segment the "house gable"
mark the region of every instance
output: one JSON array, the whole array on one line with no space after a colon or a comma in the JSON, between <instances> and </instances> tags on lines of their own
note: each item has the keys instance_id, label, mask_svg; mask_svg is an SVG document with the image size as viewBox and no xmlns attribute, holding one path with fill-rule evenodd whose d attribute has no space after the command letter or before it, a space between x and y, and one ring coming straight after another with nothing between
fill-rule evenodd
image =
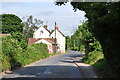
<instances>
[{"instance_id":1,"label":"house gable","mask_svg":"<svg viewBox=\"0 0 120 80\"><path fill-rule=\"evenodd\" d=\"M38 29L38 30L33 33L33 38L49 38L50 36L50 31L46 28L42 26Z\"/></svg>"},{"instance_id":2,"label":"house gable","mask_svg":"<svg viewBox=\"0 0 120 80\"><path fill-rule=\"evenodd\" d=\"M59 52L64 53L65 51L65 37L59 29L57 25L55 28L55 32L54 30L52 33L47 29L47 25L43 25L45 26L41 26L38 30L34 32L34 34L33 38L29 38L28 43L28 44L41 43L41 42L47 44L49 52L50 53L56 53L56 48L58 53ZM56 33L56 38L55 36Z\"/></svg>"}]
</instances>

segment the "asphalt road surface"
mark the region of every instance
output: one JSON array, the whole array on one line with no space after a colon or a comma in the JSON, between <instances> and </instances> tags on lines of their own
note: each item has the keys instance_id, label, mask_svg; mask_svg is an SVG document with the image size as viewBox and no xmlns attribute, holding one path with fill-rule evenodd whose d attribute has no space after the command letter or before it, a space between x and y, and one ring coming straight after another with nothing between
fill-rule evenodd
<instances>
[{"instance_id":1,"label":"asphalt road surface","mask_svg":"<svg viewBox=\"0 0 120 80\"><path fill-rule=\"evenodd\" d=\"M73 59L77 57L81 57L82 55L83 54L79 52L69 51L69 53L66 53L58 55L53 56L46 59L41 60L30 65L29 66L20 68L12 72L14 73L10 74L6 74L2 77L5 78L27 78L25 77L30 78L85 78L85 77L81 69L75 64Z\"/></svg>"}]
</instances>

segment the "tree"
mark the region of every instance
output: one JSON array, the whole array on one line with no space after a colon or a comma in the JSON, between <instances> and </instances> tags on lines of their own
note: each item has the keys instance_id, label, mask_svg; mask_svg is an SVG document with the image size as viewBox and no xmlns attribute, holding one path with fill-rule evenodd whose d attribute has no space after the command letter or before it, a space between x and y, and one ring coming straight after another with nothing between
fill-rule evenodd
<instances>
[{"instance_id":1,"label":"tree","mask_svg":"<svg viewBox=\"0 0 120 80\"><path fill-rule=\"evenodd\" d=\"M34 31L38 29L38 26L41 26L39 25L44 23L43 22L42 20L37 20L35 17L34 19L32 15L30 16L29 17L25 22L22 23L25 25L23 31L24 36L25 34L25 38L32 38L33 36Z\"/></svg>"},{"instance_id":2,"label":"tree","mask_svg":"<svg viewBox=\"0 0 120 80\"><path fill-rule=\"evenodd\" d=\"M73 43L72 43L74 46L75 48L76 46L78 51L83 51L83 48L84 48L86 54L87 54L92 51L94 50L92 45L89 44L94 43L95 39L93 35L88 29L89 29L87 20L86 22L83 22L83 24L79 26L78 27L72 36L72 39L71 39ZM83 47L83 46L84 46L85 47Z\"/></svg>"},{"instance_id":3,"label":"tree","mask_svg":"<svg viewBox=\"0 0 120 80\"><path fill-rule=\"evenodd\" d=\"M113 2L106 2L102 3L102 4L97 2L95 3L89 3L85 2L87 3L81 2L71 2L71 4L76 12L77 8L78 10L82 10L85 11L86 14L85 15L88 19L89 24L88 22L90 28L89 29L95 36L96 40L97 38L98 40L102 46L103 51L105 59L110 66L111 66L116 73L117 71L119 75L120 73L119 69L120 67L120 63L119 65L120 59L120 49L119 49L120 47L119 42L120 44L120 40L119 36L120 32L120 26L119 28L120 22L120 2L115 3ZM63 3L59 3L58 1L57 5L60 4L60 5Z\"/></svg>"},{"instance_id":4,"label":"tree","mask_svg":"<svg viewBox=\"0 0 120 80\"><path fill-rule=\"evenodd\" d=\"M0 24L2 21L2 25L0 25L1 28L2 26L2 33L7 33L18 32L22 32L23 30L23 26L25 25L22 24L22 20L17 16L13 14L4 14L0 15L0 17L3 17L1 18L0 19Z\"/></svg>"},{"instance_id":5,"label":"tree","mask_svg":"<svg viewBox=\"0 0 120 80\"><path fill-rule=\"evenodd\" d=\"M71 38L68 36L66 36L66 49L70 49L71 45Z\"/></svg>"}]
</instances>

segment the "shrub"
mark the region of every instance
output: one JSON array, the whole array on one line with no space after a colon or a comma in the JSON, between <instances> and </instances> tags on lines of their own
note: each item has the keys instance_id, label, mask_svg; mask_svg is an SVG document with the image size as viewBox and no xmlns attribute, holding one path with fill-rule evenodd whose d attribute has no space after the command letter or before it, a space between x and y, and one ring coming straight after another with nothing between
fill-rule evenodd
<instances>
[{"instance_id":1,"label":"shrub","mask_svg":"<svg viewBox=\"0 0 120 80\"><path fill-rule=\"evenodd\" d=\"M35 61L38 60L48 57L49 57L48 48L47 50L47 45L42 43L35 44L29 45L24 49L25 48L20 45L25 44L24 41L22 42L21 43L22 39L20 42L16 39L9 36L10 37L2 37L2 50L1 54L2 56L0 60L2 61L2 67L0 67L0 70L5 71L3 70L10 69L14 69L21 66L25 65L30 64L30 63Z\"/></svg>"},{"instance_id":2,"label":"shrub","mask_svg":"<svg viewBox=\"0 0 120 80\"><path fill-rule=\"evenodd\" d=\"M88 54L83 57L83 62L90 64L94 64L95 63L101 59L103 59L104 58L103 53L99 51L100 52L92 51L94 52L89 52Z\"/></svg>"}]
</instances>

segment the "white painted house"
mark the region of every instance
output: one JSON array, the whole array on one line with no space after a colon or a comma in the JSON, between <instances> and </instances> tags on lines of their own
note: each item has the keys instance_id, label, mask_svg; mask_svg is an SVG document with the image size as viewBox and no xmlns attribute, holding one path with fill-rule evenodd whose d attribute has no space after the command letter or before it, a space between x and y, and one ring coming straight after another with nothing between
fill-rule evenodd
<instances>
[{"instance_id":1,"label":"white painted house","mask_svg":"<svg viewBox=\"0 0 120 80\"><path fill-rule=\"evenodd\" d=\"M50 32L47 28L47 25L43 25L45 26L42 26L37 30L33 33L33 38L50 38Z\"/></svg>"},{"instance_id":2,"label":"white painted house","mask_svg":"<svg viewBox=\"0 0 120 80\"><path fill-rule=\"evenodd\" d=\"M56 38L57 39L58 51L59 52L60 52L64 53L65 51L65 37L61 32L58 27L59 26L56 26L54 32L51 33L51 38Z\"/></svg>"},{"instance_id":3,"label":"white painted house","mask_svg":"<svg viewBox=\"0 0 120 80\"><path fill-rule=\"evenodd\" d=\"M47 25L43 25L45 26L42 26L37 30L34 32L33 37L34 38L29 38L28 43L28 44L39 43L41 42L47 44L49 52L50 53L54 53L59 52L64 53L65 51L65 37L59 29L58 26L56 26L54 31L52 33L48 30Z\"/></svg>"}]
</instances>

